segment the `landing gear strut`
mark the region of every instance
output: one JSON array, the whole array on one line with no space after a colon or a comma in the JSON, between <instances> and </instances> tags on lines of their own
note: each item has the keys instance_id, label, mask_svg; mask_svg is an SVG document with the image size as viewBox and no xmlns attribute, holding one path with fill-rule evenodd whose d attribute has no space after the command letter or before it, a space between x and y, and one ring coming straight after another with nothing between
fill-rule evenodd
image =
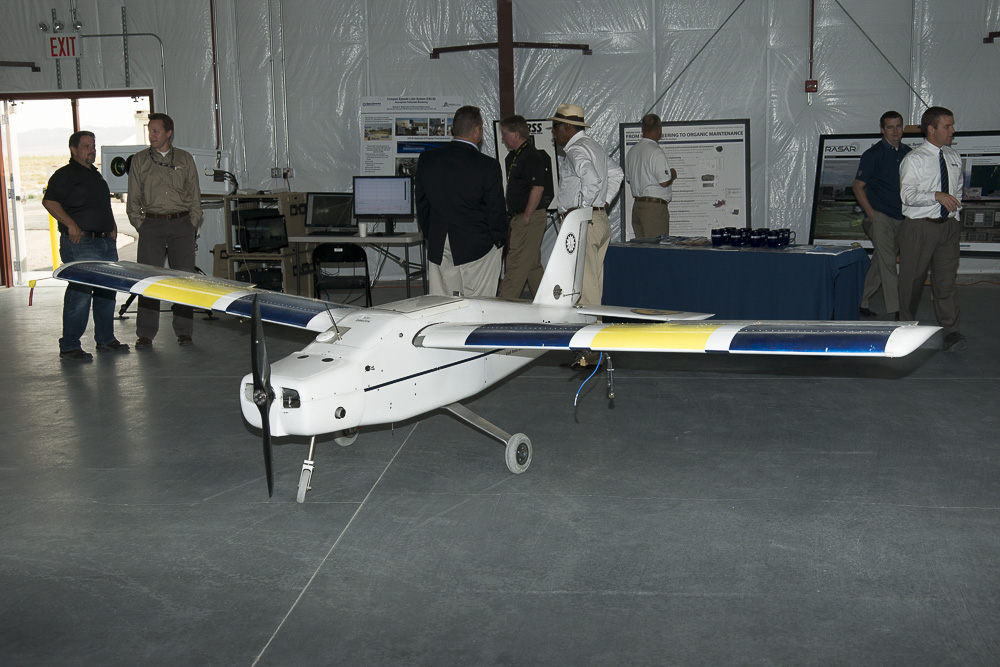
<instances>
[{"instance_id":1,"label":"landing gear strut","mask_svg":"<svg viewBox=\"0 0 1000 667\"><path fill-rule=\"evenodd\" d=\"M505 445L505 459L508 469L515 474L523 473L530 465L532 454L532 447L530 439L522 433L509 434L459 403L453 403L443 408L465 423L498 440Z\"/></svg>"},{"instance_id":2,"label":"landing gear strut","mask_svg":"<svg viewBox=\"0 0 1000 667\"><path fill-rule=\"evenodd\" d=\"M300 475L296 499L299 504L304 503L307 491L311 490L310 482L315 466L314 458L316 437L315 435L310 438L309 450L307 457L304 461ZM334 439L337 444L343 447L350 446L356 441L359 431L358 427L341 431L334 433Z\"/></svg>"}]
</instances>

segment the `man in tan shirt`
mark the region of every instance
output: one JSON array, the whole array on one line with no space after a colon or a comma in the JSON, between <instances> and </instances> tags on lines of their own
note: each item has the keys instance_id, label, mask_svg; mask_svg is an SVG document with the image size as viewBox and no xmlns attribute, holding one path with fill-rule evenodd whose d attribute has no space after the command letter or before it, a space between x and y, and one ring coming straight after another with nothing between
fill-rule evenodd
<instances>
[{"instance_id":1,"label":"man in tan shirt","mask_svg":"<svg viewBox=\"0 0 1000 667\"><path fill-rule=\"evenodd\" d=\"M127 213L131 223L138 231L137 262L163 268L165 258L173 269L195 271L195 241L202 219L199 182L196 166L191 154L172 146L173 120L166 114L154 113L149 115L148 130L150 147L133 155L129 169ZM158 330L160 309L158 300L139 297L136 349L149 348ZM193 308L173 305L173 329L180 345L191 345L193 331Z\"/></svg>"}]
</instances>

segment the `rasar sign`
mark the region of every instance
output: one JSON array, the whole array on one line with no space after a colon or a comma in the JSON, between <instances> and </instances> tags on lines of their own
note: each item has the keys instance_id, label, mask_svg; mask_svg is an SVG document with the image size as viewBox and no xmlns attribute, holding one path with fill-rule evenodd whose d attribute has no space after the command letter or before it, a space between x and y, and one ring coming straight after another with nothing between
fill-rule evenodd
<instances>
[{"instance_id":1,"label":"rasar sign","mask_svg":"<svg viewBox=\"0 0 1000 667\"><path fill-rule=\"evenodd\" d=\"M72 58L82 57L82 41L79 35L66 35L64 36L52 36L47 38L47 53L48 57L53 59Z\"/></svg>"}]
</instances>

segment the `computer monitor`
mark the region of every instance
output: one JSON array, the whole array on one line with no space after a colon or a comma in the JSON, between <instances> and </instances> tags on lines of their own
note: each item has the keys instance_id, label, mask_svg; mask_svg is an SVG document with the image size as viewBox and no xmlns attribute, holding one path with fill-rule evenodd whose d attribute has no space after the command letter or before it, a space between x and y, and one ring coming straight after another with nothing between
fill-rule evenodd
<instances>
[{"instance_id":1,"label":"computer monitor","mask_svg":"<svg viewBox=\"0 0 1000 667\"><path fill-rule=\"evenodd\" d=\"M357 232L357 222L353 215L353 194L348 192L333 193L309 192L306 199L305 228L310 231L317 231L321 230L333 233L343 233L352 234Z\"/></svg>"},{"instance_id":2,"label":"computer monitor","mask_svg":"<svg viewBox=\"0 0 1000 667\"><path fill-rule=\"evenodd\" d=\"M355 176L353 180L354 188L354 216L360 218L385 218L387 222L387 231L391 231L391 226L395 218L412 218L414 214L412 179L408 176Z\"/></svg>"},{"instance_id":3,"label":"computer monitor","mask_svg":"<svg viewBox=\"0 0 1000 667\"><path fill-rule=\"evenodd\" d=\"M232 238L233 250L239 253L268 253L277 251L288 246L288 241L285 217L281 215L277 209L264 208L266 209L238 209L231 211Z\"/></svg>"}]
</instances>

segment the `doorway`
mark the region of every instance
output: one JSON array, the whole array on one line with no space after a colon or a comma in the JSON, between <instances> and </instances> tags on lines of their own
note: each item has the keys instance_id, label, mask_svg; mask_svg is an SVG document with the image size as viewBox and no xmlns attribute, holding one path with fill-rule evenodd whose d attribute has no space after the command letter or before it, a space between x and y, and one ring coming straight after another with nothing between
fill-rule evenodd
<instances>
[{"instance_id":1,"label":"doorway","mask_svg":"<svg viewBox=\"0 0 1000 667\"><path fill-rule=\"evenodd\" d=\"M49 277L58 259L58 233L41 203L48 180L54 172L69 161L68 138L74 131L85 130L95 132L97 147L97 168L101 169L102 146L145 145L144 126L151 107L151 90L131 91L99 91L52 94L23 94L2 95L5 121L0 137L1 169L5 186L4 216L6 233L0 239L3 249L2 285L24 285L30 281ZM125 210L125 196L112 197L112 208L119 228L118 245L121 259L135 259L136 230L129 224Z\"/></svg>"}]
</instances>

